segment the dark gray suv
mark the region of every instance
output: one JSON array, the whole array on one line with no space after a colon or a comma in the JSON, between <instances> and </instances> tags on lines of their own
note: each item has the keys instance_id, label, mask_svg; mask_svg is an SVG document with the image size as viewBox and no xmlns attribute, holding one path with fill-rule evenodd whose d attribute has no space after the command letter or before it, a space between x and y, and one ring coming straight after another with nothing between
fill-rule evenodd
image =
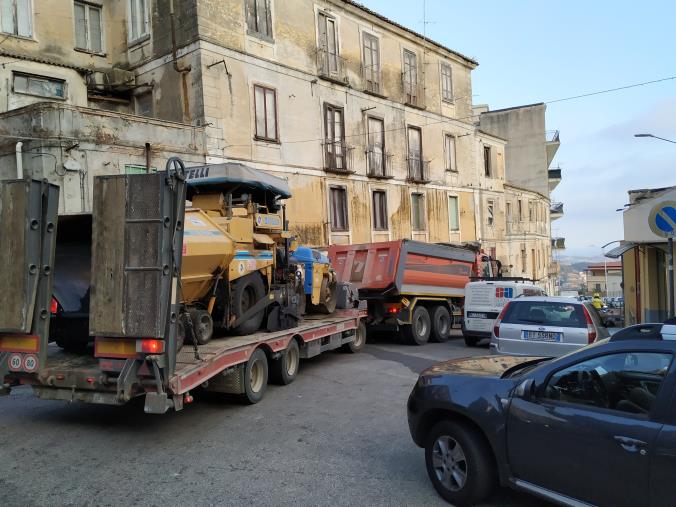
<instances>
[{"instance_id":1,"label":"dark gray suv","mask_svg":"<svg viewBox=\"0 0 676 507\"><path fill-rule=\"evenodd\" d=\"M428 474L437 492L446 500L457 505L473 504L487 498L496 484L524 490L564 505L673 505L676 494L676 369L673 359L676 349L676 326L649 324L625 329L606 339L557 359L504 356L470 358L445 362L432 367L421 374L408 400L408 420L413 442L424 448Z\"/></svg>"}]
</instances>

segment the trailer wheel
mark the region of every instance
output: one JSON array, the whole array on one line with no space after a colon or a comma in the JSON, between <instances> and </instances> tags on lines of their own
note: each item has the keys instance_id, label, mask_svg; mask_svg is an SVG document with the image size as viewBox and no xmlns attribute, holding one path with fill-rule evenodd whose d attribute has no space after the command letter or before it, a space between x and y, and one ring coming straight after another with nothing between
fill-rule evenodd
<instances>
[{"instance_id":1,"label":"trailer wheel","mask_svg":"<svg viewBox=\"0 0 676 507\"><path fill-rule=\"evenodd\" d=\"M251 355L245 367L244 384L245 393L241 397L244 402L248 404L257 404L263 397L267 388L268 378L268 366L267 357L264 351L259 348Z\"/></svg>"},{"instance_id":2,"label":"trailer wheel","mask_svg":"<svg viewBox=\"0 0 676 507\"><path fill-rule=\"evenodd\" d=\"M452 321L448 308L442 305L438 305L433 308L432 313L432 333L431 337L434 342L443 343L449 340Z\"/></svg>"},{"instance_id":3,"label":"trailer wheel","mask_svg":"<svg viewBox=\"0 0 676 507\"><path fill-rule=\"evenodd\" d=\"M252 273L237 280L233 283L231 300L232 304L232 314L237 318L247 312L251 307L265 296L265 287L261 276L257 273ZM259 330L264 317L265 311L261 310L250 318L231 330L233 333L241 335L251 334Z\"/></svg>"},{"instance_id":4,"label":"trailer wheel","mask_svg":"<svg viewBox=\"0 0 676 507\"><path fill-rule=\"evenodd\" d=\"M342 350L346 352L352 353L356 353L362 350L366 343L367 334L365 322L361 321L355 331L355 336L353 341L342 346Z\"/></svg>"},{"instance_id":5,"label":"trailer wheel","mask_svg":"<svg viewBox=\"0 0 676 507\"><path fill-rule=\"evenodd\" d=\"M429 340L431 329L431 319L428 310L422 306L418 306L414 309L411 324L403 326L402 333L407 342L412 345L425 345Z\"/></svg>"},{"instance_id":6,"label":"trailer wheel","mask_svg":"<svg viewBox=\"0 0 676 507\"><path fill-rule=\"evenodd\" d=\"M272 362L270 366L270 378L273 383L283 385L288 385L295 379L298 374L300 361L300 351L298 343L295 339L292 339L280 357Z\"/></svg>"}]
</instances>

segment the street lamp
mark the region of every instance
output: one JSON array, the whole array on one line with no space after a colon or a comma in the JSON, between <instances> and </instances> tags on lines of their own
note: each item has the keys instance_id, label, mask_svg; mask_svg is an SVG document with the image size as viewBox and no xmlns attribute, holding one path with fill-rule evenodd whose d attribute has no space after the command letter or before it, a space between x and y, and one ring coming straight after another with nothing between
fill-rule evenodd
<instances>
[{"instance_id":1,"label":"street lamp","mask_svg":"<svg viewBox=\"0 0 676 507\"><path fill-rule=\"evenodd\" d=\"M634 134L634 137L641 138L652 138L657 139L676 144L676 141L656 136L652 134L646 133L640 133L638 134Z\"/></svg>"}]
</instances>

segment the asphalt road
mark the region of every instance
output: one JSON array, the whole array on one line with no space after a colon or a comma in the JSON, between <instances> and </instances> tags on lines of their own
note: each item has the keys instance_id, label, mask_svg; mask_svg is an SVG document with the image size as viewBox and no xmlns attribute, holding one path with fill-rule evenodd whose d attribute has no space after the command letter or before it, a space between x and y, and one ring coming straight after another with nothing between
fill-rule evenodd
<instances>
[{"instance_id":1,"label":"asphalt road","mask_svg":"<svg viewBox=\"0 0 676 507\"><path fill-rule=\"evenodd\" d=\"M335 505L400 506L446 505L434 492L424 469L424 453L410 440L405 415L406 400L420 370L439 360L487 353L487 349L467 349L460 339L448 343L414 347L383 342L369 343L361 354L330 353L302 363L299 377L289 387L270 386L264 399L256 406L241 406L219 396L196 395L194 403L181 412L159 416L145 415L140 404L118 408L36 400L28 387L15 388L9 397L0 398L0 506L65 505L255 505L260 506L307 505ZM537 506L543 502L519 493L500 489L487 506Z\"/></svg>"}]
</instances>

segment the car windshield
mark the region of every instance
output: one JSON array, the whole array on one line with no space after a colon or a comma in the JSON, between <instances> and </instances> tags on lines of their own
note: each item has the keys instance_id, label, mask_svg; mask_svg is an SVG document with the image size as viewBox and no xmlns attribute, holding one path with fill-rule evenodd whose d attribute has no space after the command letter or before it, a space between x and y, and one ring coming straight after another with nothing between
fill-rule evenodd
<instances>
[{"instance_id":1,"label":"car windshield","mask_svg":"<svg viewBox=\"0 0 676 507\"><path fill-rule=\"evenodd\" d=\"M518 301L510 304L502 320L503 323L510 324L542 325L559 327L580 328L586 327L586 322L582 306L578 304L563 302L533 301Z\"/></svg>"}]
</instances>

